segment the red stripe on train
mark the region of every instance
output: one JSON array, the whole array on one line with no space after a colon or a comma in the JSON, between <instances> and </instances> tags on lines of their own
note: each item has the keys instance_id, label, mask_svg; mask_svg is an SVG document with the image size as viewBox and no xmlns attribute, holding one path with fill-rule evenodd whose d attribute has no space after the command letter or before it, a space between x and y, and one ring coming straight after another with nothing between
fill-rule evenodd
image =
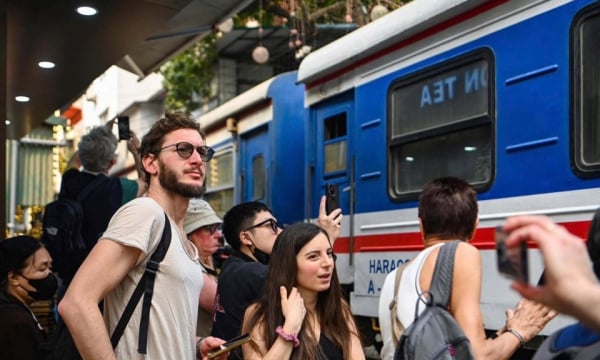
<instances>
[{"instance_id":1,"label":"red stripe on train","mask_svg":"<svg viewBox=\"0 0 600 360\"><path fill-rule=\"evenodd\" d=\"M377 252L412 251L419 251L423 249L423 244L421 234L416 232L410 233L386 234L355 236L353 247L355 253L362 252ZM495 249L494 228L481 228L476 231L475 237L471 243L478 248L484 250ZM589 221L580 221L578 222L571 222L559 223L563 226L571 233L585 239L587 236L591 222ZM343 237L336 240L334 247L334 251L339 254L350 253L350 239L347 237ZM536 244L530 243L529 248L536 248Z\"/></svg>"}]
</instances>

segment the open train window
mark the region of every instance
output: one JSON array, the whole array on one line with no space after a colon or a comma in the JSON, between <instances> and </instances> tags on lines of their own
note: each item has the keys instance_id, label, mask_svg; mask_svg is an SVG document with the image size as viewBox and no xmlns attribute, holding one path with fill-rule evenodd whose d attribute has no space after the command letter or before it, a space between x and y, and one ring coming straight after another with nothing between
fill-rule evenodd
<instances>
[{"instance_id":1,"label":"open train window","mask_svg":"<svg viewBox=\"0 0 600 360\"><path fill-rule=\"evenodd\" d=\"M218 151L210 162L206 165L206 174L205 178L206 188L205 200L209 202L217 214L222 217L226 211L234 206L234 168L233 151L230 149L226 151Z\"/></svg>"},{"instance_id":2,"label":"open train window","mask_svg":"<svg viewBox=\"0 0 600 360\"><path fill-rule=\"evenodd\" d=\"M580 176L589 177L600 177L600 36L600 7L596 6L592 11L584 11L573 27L573 61L575 62L573 78L573 117L572 121L574 132L572 153L576 171Z\"/></svg>"},{"instance_id":3,"label":"open train window","mask_svg":"<svg viewBox=\"0 0 600 360\"><path fill-rule=\"evenodd\" d=\"M388 147L389 151L388 164L388 179L390 196L396 200L416 197L426 183L436 178L444 176L454 176L462 178L480 190L488 186L493 179L494 95L493 57L489 51L478 51L397 80L391 86L388 93Z\"/></svg>"},{"instance_id":4,"label":"open train window","mask_svg":"<svg viewBox=\"0 0 600 360\"><path fill-rule=\"evenodd\" d=\"M324 172L325 176L338 174L346 171L347 165L347 114L344 112L324 119Z\"/></svg>"}]
</instances>

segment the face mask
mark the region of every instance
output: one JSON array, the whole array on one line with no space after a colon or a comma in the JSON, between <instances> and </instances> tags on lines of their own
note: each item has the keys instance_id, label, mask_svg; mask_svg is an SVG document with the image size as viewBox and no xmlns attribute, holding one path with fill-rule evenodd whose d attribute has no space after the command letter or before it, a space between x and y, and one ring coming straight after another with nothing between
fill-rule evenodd
<instances>
[{"instance_id":1,"label":"face mask","mask_svg":"<svg viewBox=\"0 0 600 360\"><path fill-rule=\"evenodd\" d=\"M270 256L256 247L254 247L254 249L252 252L255 258L261 263L268 265L269 260Z\"/></svg>"},{"instance_id":2,"label":"face mask","mask_svg":"<svg viewBox=\"0 0 600 360\"><path fill-rule=\"evenodd\" d=\"M53 273L49 273L47 277L40 279L30 279L23 276L23 278L27 279L30 285L36 289L36 291L28 291L28 295L32 297L35 300L41 301L42 300L48 300L54 296L58 286L58 282L56 278Z\"/></svg>"}]
</instances>

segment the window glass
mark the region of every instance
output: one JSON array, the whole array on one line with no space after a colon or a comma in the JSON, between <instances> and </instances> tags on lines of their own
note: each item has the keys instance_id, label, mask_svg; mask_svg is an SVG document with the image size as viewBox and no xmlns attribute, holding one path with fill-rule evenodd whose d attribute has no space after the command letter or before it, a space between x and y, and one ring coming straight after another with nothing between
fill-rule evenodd
<instances>
[{"instance_id":1,"label":"window glass","mask_svg":"<svg viewBox=\"0 0 600 360\"><path fill-rule=\"evenodd\" d=\"M579 156L579 167L583 169L594 170L600 170L600 36L600 14L584 19L579 28L579 63L580 71L578 75L579 79L579 94L580 98L578 103L580 107L579 112L580 119L575 120L581 122L578 135L581 140L581 144Z\"/></svg>"},{"instance_id":2,"label":"window glass","mask_svg":"<svg viewBox=\"0 0 600 360\"><path fill-rule=\"evenodd\" d=\"M253 201L264 199L265 195L266 183L266 169L265 164L264 157L262 154L254 157L252 163L252 170L253 190L252 197Z\"/></svg>"},{"instance_id":3,"label":"window glass","mask_svg":"<svg viewBox=\"0 0 600 360\"><path fill-rule=\"evenodd\" d=\"M463 179L471 184L481 184L490 181L491 171L491 135L489 126L483 126L425 138L421 141L411 142L394 147L391 156L392 170L395 181L394 193L399 194L420 191L427 182L443 176L455 176Z\"/></svg>"},{"instance_id":4,"label":"window glass","mask_svg":"<svg viewBox=\"0 0 600 360\"><path fill-rule=\"evenodd\" d=\"M327 174L338 172L345 171L347 167L347 113L342 113L326 118L324 121L324 173Z\"/></svg>"},{"instance_id":5,"label":"window glass","mask_svg":"<svg viewBox=\"0 0 600 360\"><path fill-rule=\"evenodd\" d=\"M494 98L492 82L490 54L479 52L479 55L470 55L398 80L392 85L388 100L390 108L388 122L390 130L388 140L390 156L388 160L390 194L395 200L407 195L414 196L432 179L444 176L455 176L464 179L473 185L484 185L492 182L493 174L493 111L490 99Z\"/></svg>"},{"instance_id":6,"label":"window glass","mask_svg":"<svg viewBox=\"0 0 600 360\"><path fill-rule=\"evenodd\" d=\"M203 198L209 202L217 214L221 217L234 205L234 171L233 152L230 150L216 153L212 160L206 165L206 193Z\"/></svg>"},{"instance_id":7,"label":"window glass","mask_svg":"<svg viewBox=\"0 0 600 360\"><path fill-rule=\"evenodd\" d=\"M207 165L206 170L206 180L207 188L211 188L229 185L233 186L234 178L233 171L233 153L230 151L220 154L216 154Z\"/></svg>"}]
</instances>

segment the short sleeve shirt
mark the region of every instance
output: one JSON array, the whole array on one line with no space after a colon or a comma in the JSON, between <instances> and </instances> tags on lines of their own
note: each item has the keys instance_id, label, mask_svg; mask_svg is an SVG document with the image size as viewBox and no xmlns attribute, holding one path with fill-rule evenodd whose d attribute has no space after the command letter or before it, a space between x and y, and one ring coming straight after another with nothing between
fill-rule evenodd
<instances>
[{"instance_id":1,"label":"short sleeve shirt","mask_svg":"<svg viewBox=\"0 0 600 360\"><path fill-rule=\"evenodd\" d=\"M175 223L171 222L171 242L165 258L161 263L155 282L150 314L147 355L142 355L137 352L138 335L140 323L142 300L137 306L115 351L118 359L195 359L196 350L195 345L196 321L198 313L199 296L203 285L202 268L199 261L197 251L191 242L181 235ZM106 296L104 303L104 320L111 335L134 289L142 276L148 259L156 248L161 238L164 224L164 211L153 199L145 197L132 200L120 208L114 215L100 241L114 241L120 244L140 249L146 258L133 269L113 291Z\"/></svg>"}]
</instances>

